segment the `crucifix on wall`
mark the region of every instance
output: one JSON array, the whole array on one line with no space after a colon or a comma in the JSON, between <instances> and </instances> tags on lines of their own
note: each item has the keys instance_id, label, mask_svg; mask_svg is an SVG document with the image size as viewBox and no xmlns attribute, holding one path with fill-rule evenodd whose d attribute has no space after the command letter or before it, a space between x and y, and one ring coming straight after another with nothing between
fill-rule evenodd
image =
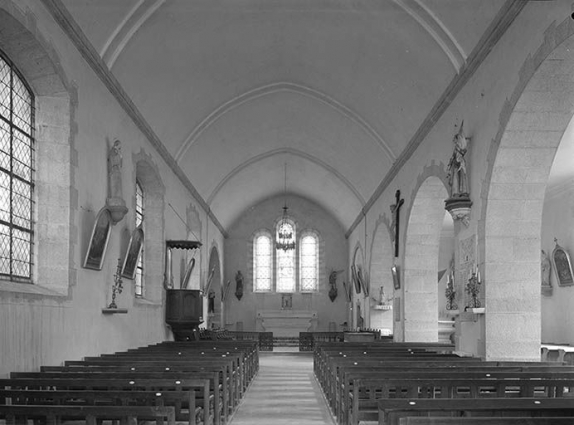
<instances>
[{"instance_id":1,"label":"crucifix on wall","mask_svg":"<svg viewBox=\"0 0 574 425\"><path fill-rule=\"evenodd\" d=\"M399 227L400 209L405 200L400 198L400 189L395 192L396 203L390 206L393 215L392 222L392 229L394 232L395 257L399 257Z\"/></svg>"}]
</instances>

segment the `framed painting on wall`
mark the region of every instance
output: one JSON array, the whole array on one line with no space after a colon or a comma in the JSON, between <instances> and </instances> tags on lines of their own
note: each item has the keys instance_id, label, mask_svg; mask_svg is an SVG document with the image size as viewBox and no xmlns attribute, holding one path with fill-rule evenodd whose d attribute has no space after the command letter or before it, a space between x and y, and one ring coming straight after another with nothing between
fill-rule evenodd
<instances>
[{"instance_id":1,"label":"framed painting on wall","mask_svg":"<svg viewBox=\"0 0 574 425\"><path fill-rule=\"evenodd\" d=\"M97 270L101 270L105 256L112 225L111 212L105 207L98 212L92 231L88 248L83 267Z\"/></svg>"},{"instance_id":2,"label":"framed painting on wall","mask_svg":"<svg viewBox=\"0 0 574 425\"><path fill-rule=\"evenodd\" d=\"M553 251L551 256L552 262L557 278L559 286L570 286L574 285L574 275L569 255L567 251L558 244L557 239L555 239L556 246Z\"/></svg>"},{"instance_id":3,"label":"framed painting on wall","mask_svg":"<svg viewBox=\"0 0 574 425\"><path fill-rule=\"evenodd\" d=\"M126 253L124 257L124 262L122 268L122 277L124 277L133 280L136 272L138 261L142 251L144 240L144 233L142 227L138 226L133 232L130 239Z\"/></svg>"},{"instance_id":4,"label":"framed painting on wall","mask_svg":"<svg viewBox=\"0 0 574 425\"><path fill-rule=\"evenodd\" d=\"M395 290L399 290L400 288L400 280L398 272L398 266L393 266L391 269L392 276L393 278L394 288Z\"/></svg>"},{"instance_id":5,"label":"framed painting on wall","mask_svg":"<svg viewBox=\"0 0 574 425\"><path fill-rule=\"evenodd\" d=\"M357 270L357 268L354 263L351 267L351 275L353 283L355 288L355 292L358 294L362 293L361 292L361 286L358 275Z\"/></svg>"}]
</instances>

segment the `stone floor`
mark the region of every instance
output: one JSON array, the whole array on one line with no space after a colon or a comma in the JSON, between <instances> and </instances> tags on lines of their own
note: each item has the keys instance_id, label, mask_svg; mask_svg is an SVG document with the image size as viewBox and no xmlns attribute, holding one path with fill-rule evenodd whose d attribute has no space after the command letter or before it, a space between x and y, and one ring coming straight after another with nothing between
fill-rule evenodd
<instances>
[{"instance_id":1,"label":"stone floor","mask_svg":"<svg viewBox=\"0 0 574 425\"><path fill-rule=\"evenodd\" d=\"M313 361L311 353L283 352L276 352L272 353L260 352L260 370L231 421L231 425L292 425L335 425L322 393L313 375Z\"/></svg>"}]
</instances>

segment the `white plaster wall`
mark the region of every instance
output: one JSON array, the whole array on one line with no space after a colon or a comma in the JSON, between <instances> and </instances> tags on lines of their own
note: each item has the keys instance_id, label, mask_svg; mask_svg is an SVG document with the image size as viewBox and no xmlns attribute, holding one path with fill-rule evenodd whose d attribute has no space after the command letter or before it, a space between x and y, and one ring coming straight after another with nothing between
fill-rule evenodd
<instances>
[{"instance_id":1,"label":"white plaster wall","mask_svg":"<svg viewBox=\"0 0 574 425\"><path fill-rule=\"evenodd\" d=\"M457 130L455 126L464 120L467 136L472 138L470 145L469 162L471 196L473 203L469 227L461 226L457 236L460 240L465 239L483 229L485 204L489 180L488 169L494 158L490 152L493 148L492 143L500 129L501 121L509 112L507 102L520 82L522 66L544 42L544 34L550 27L550 32L557 24L571 19L571 1L554 2L552 9L541 3L529 3L487 57L467 84L458 94L411 157L387 186L367 214L368 234L373 233L375 220L381 214L389 216L389 205L394 204L394 193L399 188L405 198L401 223L401 240L404 241L405 229L408 218L404 214L414 200L417 183L430 175L435 175L446 170L446 164L452 152L452 139ZM539 355L539 346L534 343L539 326L535 312L528 319L521 315L503 318L508 320L508 338L494 341L488 346L484 340L489 328L494 329L500 324L500 319L483 329L483 323L475 323L476 331L459 337L470 341L464 343L477 355L484 355L490 359L519 358L536 359ZM361 240L364 231L362 221L349 236L350 247ZM482 230L478 242L478 263L481 268L485 257L484 234ZM398 262L402 267L404 255L404 243L401 243ZM485 281L485 291L488 291L490 276L482 270L482 276ZM523 284L531 288L539 283L531 278ZM526 344L522 343L525 338L533 338ZM402 324L395 325L395 335ZM486 344L489 352L483 352Z\"/></svg>"},{"instance_id":2,"label":"white plaster wall","mask_svg":"<svg viewBox=\"0 0 574 425\"><path fill-rule=\"evenodd\" d=\"M553 289L551 296L542 296L542 342L574 344L574 294L574 286L559 286L557 277L553 268L549 278ZM571 231L574 226L573 202L574 198L574 186L570 185L560 192L546 195L544 206L542 228L542 249L550 256L555 246L554 238L558 239L559 245L565 249L570 255L574 255L574 236Z\"/></svg>"},{"instance_id":3,"label":"white plaster wall","mask_svg":"<svg viewBox=\"0 0 574 425\"><path fill-rule=\"evenodd\" d=\"M57 365L68 359L79 359L84 356L108 353L162 341L172 336L164 324L163 294L156 300L135 301L132 281L124 280L124 292L117 297L118 307L129 309L127 314L103 315L102 310L110 301L113 278L119 258L123 258L122 235L133 230L134 219L132 210L112 230L103 268L99 271L83 269L82 265L94 216L104 204L107 193L106 161L108 145L116 138L122 140L123 162L123 192L128 206L133 205L135 165L132 161L132 153L142 151L151 157L159 172L165 188L165 238L178 238L185 233L185 226L173 213L169 203L183 216L188 205L196 203L181 183L83 60L40 3L32 0L20 0L13 4L36 23L36 30L56 53L66 77L77 89L77 104L73 106L73 121L70 125L77 158L72 158L73 189L77 191L77 200L73 200L70 237L74 251L61 253L68 261L70 272L67 295L46 295L47 291L38 291L32 286L0 282L0 376L5 376L12 371L36 370L42 365ZM208 222L202 237L213 239L221 243L221 236ZM161 294L162 281L146 283L156 286ZM44 240L36 242L38 249L42 251ZM163 253L155 253L161 257L155 263L163 264ZM206 215L202 213L202 220L207 221Z\"/></svg>"},{"instance_id":4,"label":"white plaster wall","mask_svg":"<svg viewBox=\"0 0 574 425\"><path fill-rule=\"evenodd\" d=\"M246 211L229 229L229 236L225 241L225 271L224 282L231 281L229 295L224 307L226 314L225 324L228 329L235 330L237 322L243 322L243 331L256 331L256 310L279 310L281 306L281 294L271 293L253 293L253 276L248 272L253 268L250 264L252 245L250 241L254 233L263 228L273 230L274 223L280 217L285 197L281 196L263 201ZM315 229L320 235L324 249L324 266L320 273L319 293L309 294L294 293L293 298L292 310L318 311L317 331L329 331L329 322L334 322L341 331L340 324L347 320L347 307L342 282L347 279L345 273L338 274L337 282L338 296L333 303L328 296L329 287L328 275L331 270L341 270L345 268L348 249L343 230L339 223L329 214L311 201L298 197L287 196L286 200L290 215L296 223L298 235L303 229ZM235 295L235 275L240 269L244 277L244 292L240 302Z\"/></svg>"}]
</instances>

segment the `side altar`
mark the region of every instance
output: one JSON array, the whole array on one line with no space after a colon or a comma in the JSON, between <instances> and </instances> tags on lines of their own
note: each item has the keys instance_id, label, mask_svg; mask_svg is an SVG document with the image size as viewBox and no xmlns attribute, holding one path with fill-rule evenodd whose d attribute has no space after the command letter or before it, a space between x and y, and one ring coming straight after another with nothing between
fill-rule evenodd
<instances>
[{"instance_id":1,"label":"side altar","mask_svg":"<svg viewBox=\"0 0 574 425\"><path fill-rule=\"evenodd\" d=\"M258 310L256 314L256 330L259 332L273 332L274 337L298 337L300 332L306 332L315 331L317 324L317 311L300 310L282 309L280 310Z\"/></svg>"}]
</instances>

